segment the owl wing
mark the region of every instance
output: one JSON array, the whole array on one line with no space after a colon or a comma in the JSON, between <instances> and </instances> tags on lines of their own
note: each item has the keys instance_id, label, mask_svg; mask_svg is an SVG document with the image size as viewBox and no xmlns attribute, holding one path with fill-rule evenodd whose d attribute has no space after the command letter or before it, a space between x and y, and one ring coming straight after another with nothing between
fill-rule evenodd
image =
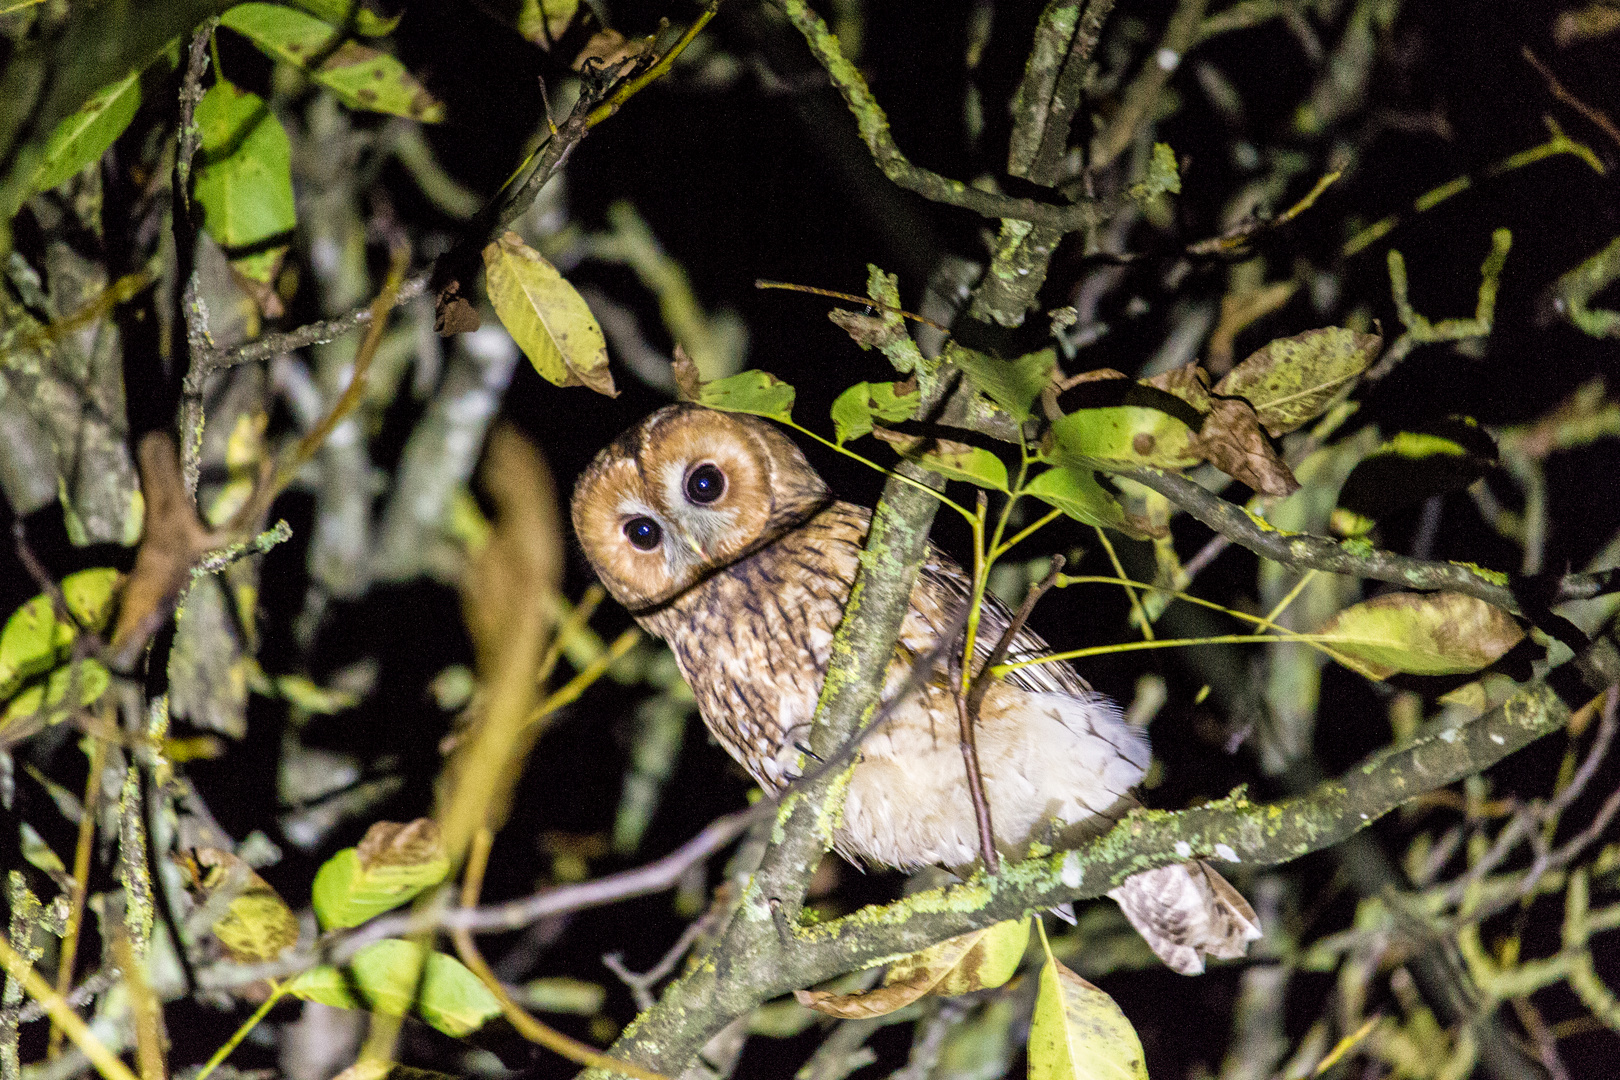
<instances>
[{"instance_id":1,"label":"owl wing","mask_svg":"<svg viewBox=\"0 0 1620 1080\"><path fill-rule=\"evenodd\" d=\"M948 555L931 545L928 557L920 575L922 586L941 615L935 621L941 629L947 624L961 605L971 598L971 576ZM1054 661L1011 670L1003 679L1008 685L1033 693L1056 693L1084 699L1092 698L1094 693L1089 683L1066 661ZM983 599L974 652L976 664L983 665L1014 620L1014 611L988 591ZM1037 658L1053 652L1047 642L1026 626L1015 635L1010 645L1007 661L1017 661Z\"/></svg>"}]
</instances>

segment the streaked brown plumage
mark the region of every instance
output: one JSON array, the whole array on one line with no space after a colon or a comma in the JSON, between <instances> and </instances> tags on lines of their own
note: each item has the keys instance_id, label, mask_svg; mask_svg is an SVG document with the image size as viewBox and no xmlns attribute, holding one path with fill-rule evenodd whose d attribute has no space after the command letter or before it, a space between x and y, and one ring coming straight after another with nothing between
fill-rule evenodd
<instances>
[{"instance_id":1,"label":"streaked brown plumage","mask_svg":"<svg viewBox=\"0 0 1620 1080\"><path fill-rule=\"evenodd\" d=\"M752 417L675 404L654 413L602 451L577 482L571 511L585 552L607 588L648 630L667 640L713 734L767 791L777 795L801 767L801 753L871 517L869 510L836 500L796 447L772 426ZM1106 825L1132 804L1130 789L1143 777L1150 758L1145 738L1065 662L1020 668L990 688L981 706L976 737L998 848L1015 857L1033 841L1059 842ZM935 864L964 868L978 857L977 831L958 742L955 700L942 674L892 711L887 723L863 742L847 793L837 848L847 856L904 868ZM1164 961L1183 974L1202 971L1204 955L1238 957L1260 931L1251 908L1213 869L1197 862L1137 874L1110 893ZM971 586L967 574L945 554L932 548L915 589L887 678L886 697L898 691L916 658L931 651ZM980 663L1010 623L1009 611L987 598L976 646ZM1027 629L1012 642L1014 658L1041 656L1051 650Z\"/></svg>"}]
</instances>

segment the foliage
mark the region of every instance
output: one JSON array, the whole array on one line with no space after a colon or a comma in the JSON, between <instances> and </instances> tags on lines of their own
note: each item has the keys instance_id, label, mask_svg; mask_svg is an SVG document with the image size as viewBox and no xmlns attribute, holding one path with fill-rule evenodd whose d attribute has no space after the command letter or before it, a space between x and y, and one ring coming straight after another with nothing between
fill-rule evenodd
<instances>
[{"instance_id":1,"label":"foliage","mask_svg":"<svg viewBox=\"0 0 1620 1080\"><path fill-rule=\"evenodd\" d=\"M1605 946L1620 923L1615 737L1620 721L1615 323L1614 82L1581 74L1620 29L1600 5L1500 25L1421 0L977 3L959 11L787 0L655 12L632 3L494 0L471 21L454 6L163 0L146 5L0 4L0 480L18 539L0 629L0 778L9 925L0 947L0 1080L204 1076L271 1065L299 1079L586 1068L640 1077L845 1076L875 1063L903 1080L1102 1077L1579 1077L1616 1056L1620 1009ZM757 801L695 733L693 701L671 659L584 580L559 506L574 470L642 412L674 398L766 418L792 431L836 489L880 506L795 785L777 805ZM949 678L968 719L994 679L1068 659L1155 738L1145 809L1012 863L989 850L972 878L854 876L827 850L847 764L879 692L936 510L971 582L949 656L920 657L913 678ZM1259 909L1265 938L1194 985L1163 972L1112 906L1082 905L1066 931L1047 911L1102 896L1131 872L1192 858L1219 861ZM1031 608L1054 653L1030 657L979 640L984 603ZM1522 72L1522 86L1483 78L1464 55ZM831 330L803 294L832 298Z\"/></svg>"}]
</instances>

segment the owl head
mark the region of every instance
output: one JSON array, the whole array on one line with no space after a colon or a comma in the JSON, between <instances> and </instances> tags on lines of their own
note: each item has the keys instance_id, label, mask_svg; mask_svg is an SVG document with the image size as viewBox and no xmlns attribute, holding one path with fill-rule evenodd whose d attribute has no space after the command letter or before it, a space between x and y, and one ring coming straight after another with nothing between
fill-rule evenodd
<instances>
[{"instance_id":1,"label":"owl head","mask_svg":"<svg viewBox=\"0 0 1620 1080\"><path fill-rule=\"evenodd\" d=\"M758 418L681 403L657 410L601 451L577 481L571 504L573 522L586 556L610 593L633 612L648 610L673 599L714 572L749 555L805 521L830 500L828 488L794 444L768 423Z\"/></svg>"}]
</instances>

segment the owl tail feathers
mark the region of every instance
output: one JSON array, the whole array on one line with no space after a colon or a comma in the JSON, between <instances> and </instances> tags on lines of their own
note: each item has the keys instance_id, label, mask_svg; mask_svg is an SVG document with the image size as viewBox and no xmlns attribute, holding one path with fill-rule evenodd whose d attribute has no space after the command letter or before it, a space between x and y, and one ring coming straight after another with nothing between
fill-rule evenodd
<instances>
[{"instance_id":1,"label":"owl tail feathers","mask_svg":"<svg viewBox=\"0 0 1620 1080\"><path fill-rule=\"evenodd\" d=\"M1169 865L1134 875L1106 895L1117 902L1127 918L1165 964L1182 975L1202 974L1205 955L1227 960L1244 956L1248 943L1263 935L1254 911L1242 895L1215 870L1202 862Z\"/></svg>"}]
</instances>

